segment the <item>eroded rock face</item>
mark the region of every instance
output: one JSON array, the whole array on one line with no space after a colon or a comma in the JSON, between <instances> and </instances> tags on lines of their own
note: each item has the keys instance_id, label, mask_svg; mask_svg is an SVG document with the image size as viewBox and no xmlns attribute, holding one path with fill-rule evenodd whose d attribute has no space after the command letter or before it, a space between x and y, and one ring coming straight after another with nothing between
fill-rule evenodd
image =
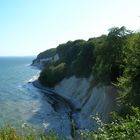
<instances>
[{"instance_id":1,"label":"eroded rock face","mask_svg":"<svg viewBox=\"0 0 140 140\"><path fill-rule=\"evenodd\" d=\"M37 57L34 61L33 59L32 66L38 67L39 69L43 69L44 65L49 62L51 61L55 62L55 61L59 60L59 56L60 55L56 54L50 57L43 58L39 58Z\"/></svg>"},{"instance_id":2,"label":"eroded rock face","mask_svg":"<svg viewBox=\"0 0 140 140\"><path fill-rule=\"evenodd\" d=\"M67 99L74 104L75 107L77 111L73 113L73 117L75 120L76 125L77 129L88 129L92 130L92 129L96 130L97 129L97 125L95 121L92 117L93 116L95 117L97 113L103 121L108 121L110 112L116 110L116 101L117 93L116 89L112 86L104 86L102 85L92 86L91 82L92 83L93 78L91 75L89 79L85 78L76 78L75 76L71 76L73 77L63 79L63 80L54 87L55 92ZM56 55L50 57L39 59L35 59L33 63L33 65L38 67L39 69L43 69L44 62L45 63L46 63L50 61L55 61L59 60L59 58L58 54L54 54Z\"/></svg>"},{"instance_id":3,"label":"eroded rock face","mask_svg":"<svg viewBox=\"0 0 140 140\"><path fill-rule=\"evenodd\" d=\"M55 91L62 96L70 100L74 104L78 111L74 114L76 119L77 124L80 129L92 129L96 130L97 126L95 122L91 116L96 116L97 112L99 114L100 118L104 121L108 121L110 112L116 110L116 101L117 93L116 89L112 86L97 86L91 87L91 83L92 77L88 78L90 79L82 78L77 78L74 76L70 77L70 78L62 80L59 84L54 87Z\"/></svg>"}]
</instances>

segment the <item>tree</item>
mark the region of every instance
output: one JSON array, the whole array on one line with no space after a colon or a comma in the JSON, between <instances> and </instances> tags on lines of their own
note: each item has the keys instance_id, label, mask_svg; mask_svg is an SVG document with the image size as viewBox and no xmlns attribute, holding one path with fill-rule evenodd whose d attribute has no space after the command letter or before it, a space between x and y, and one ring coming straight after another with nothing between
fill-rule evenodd
<instances>
[{"instance_id":1,"label":"tree","mask_svg":"<svg viewBox=\"0 0 140 140\"><path fill-rule=\"evenodd\" d=\"M98 53L96 60L96 64L94 68L93 67L93 72L97 80L105 83L108 84L111 82L116 82L118 77L122 75L123 70L121 66L123 62L123 55L122 51L125 44L126 43L128 34L130 34L130 33L125 27L117 28L119 27L115 27L110 29L107 37L106 38L106 39L98 51L98 47L96 50L97 55Z\"/></svg>"},{"instance_id":2,"label":"tree","mask_svg":"<svg viewBox=\"0 0 140 140\"><path fill-rule=\"evenodd\" d=\"M125 53L125 58L124 60L125 64L125 68L123 76L118 79L119 80L118 87L120 88L121 92L121 100L124 104L128 104L128 103L133 105L138 106L140 107L140 87L139 89L140 83L140 33L137 33L130 36L126 45L126 47L124 51Z\"/></svg>"},{"instance_id":3,"label":"tree","mask_svg":"<svg viewBox=\"0 0 140 140\"><path fill-rule=\"evenodd\" d=\"M78 55L76 60L73 61L72 66L72 70L75 75L79 77L86 77L90 76L91 72L92 72L92 68L95 63L95 59L93 53L94 48L94 44L92 42L88 41L88 42L84 44L84 45L81 49Z\"/></svg>"},{"instance_id":4,"label":"tree","mask_svg":"<svg viewBox=\"0 0 140 140\"><path fill-rule=\"evenodd\" d=\"M56 66L51 66L51 65L47 67L42 71L40 75L39 80L41 83L42 84L46 86L53 87L59 82L65 78L67 70L66 65L65 63L61 63Z\"/></svg>"}]
</instances>

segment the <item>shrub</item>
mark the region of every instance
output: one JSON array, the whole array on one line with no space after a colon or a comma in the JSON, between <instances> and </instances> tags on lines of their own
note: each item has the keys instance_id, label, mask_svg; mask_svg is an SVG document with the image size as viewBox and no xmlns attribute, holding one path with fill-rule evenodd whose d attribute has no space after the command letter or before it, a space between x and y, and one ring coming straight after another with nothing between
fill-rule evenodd
<instances>
[{"instance_id":1,"label":"shrub","mask_svg":"<svg viewBox=\"0 0 140 140\"><path fill-rule=\"evenodd\" d=\"M59 82L64 79L64 78L66 75L67 70L66 65L65 63L61 63L56 66L49 66L42 71L40 75L39 80L41 83L42 84L46 86L53 87Z\"/></svg>"},{"instance_id":2,"label":"shrub","mask_svg":"<svg viewBox=\"0 0 140 140\"><path fill-rule=\"evenodd\" d=\"M28 128L25 132L25 128L23 129L24 128L20 128L20 130L18 130L8 125L9 126L6 126L2 128L0 128L0 140L59 140L58 136L55 134L51 132L50 133L49 135L45 135L42 133L38 133L34 130L30 128ZM19 132L20 131L22 132Z\"/></svg>"},{"instance_id":3,"label":"shrub","mask_svg":"<svg viewBox=\"0 0 140 140\"><path fill-rule=\"evenodd\" d=\"M107 124L103 123L98 117L95 118L99 126L99 128L97 132L90 131L88 132L82 132L82 138L86 140L86 139L93 140L91 139L98 140L139 140L140 138L140 110L137 108L132 107L131 110L132 108L131 112L134 112L130 115L126 115L124 118L119 116L120 115L116 115L116 113L112 113L113 119L113 121L111 123Z\"/></svg>"}]
</instances>

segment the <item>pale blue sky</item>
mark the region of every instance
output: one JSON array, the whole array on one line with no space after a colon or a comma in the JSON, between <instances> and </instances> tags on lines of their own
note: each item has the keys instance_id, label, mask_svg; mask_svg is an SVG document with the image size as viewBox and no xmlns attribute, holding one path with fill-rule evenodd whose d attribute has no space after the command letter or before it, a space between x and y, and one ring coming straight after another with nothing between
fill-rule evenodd
<instances>
[{"instance_id":1,"label":"pale blue sky","mask_svg":"<svg viewBox=\"0 0 140 140\"><path fill-rule=\"evenodd\" d=\"M140 0L0 0L0 56L17 56L36 55L40 52L45 50L49 48L55 47L62 43L69 41L67 40L83 39L87 40L88 38L101 35L107 33L108 29L114 26L125 26L129 29L134 30L138 30L140 27Z\"/></svg>"}]
</instances>

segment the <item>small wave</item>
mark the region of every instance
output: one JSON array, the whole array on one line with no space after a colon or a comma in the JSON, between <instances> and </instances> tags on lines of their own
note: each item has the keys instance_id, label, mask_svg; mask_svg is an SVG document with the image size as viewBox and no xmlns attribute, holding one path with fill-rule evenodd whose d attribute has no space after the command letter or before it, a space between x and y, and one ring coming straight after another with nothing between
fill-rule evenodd
<instances>
[{"instance_id":1,"label":"small wave","mask_svg":"<svg viewBox=\"0 0 140 140\"><path fill-rule=\"evenodd\" d=\"M39 74L36 75L32 77L32 78L28 80L28 83L32 82L38 79L39 75Z\"/></svg>"},{"instance_id":2,"label":"small wave","mask_svg":"<svg viewBox=\"0 0 140 140\"><path fill-rule=\"evenodd\" d=\"M38 79L40 74L40 72L39 72L30 79L24 81L24 83L30 83Z\"/></svg>"}]
</instances>

